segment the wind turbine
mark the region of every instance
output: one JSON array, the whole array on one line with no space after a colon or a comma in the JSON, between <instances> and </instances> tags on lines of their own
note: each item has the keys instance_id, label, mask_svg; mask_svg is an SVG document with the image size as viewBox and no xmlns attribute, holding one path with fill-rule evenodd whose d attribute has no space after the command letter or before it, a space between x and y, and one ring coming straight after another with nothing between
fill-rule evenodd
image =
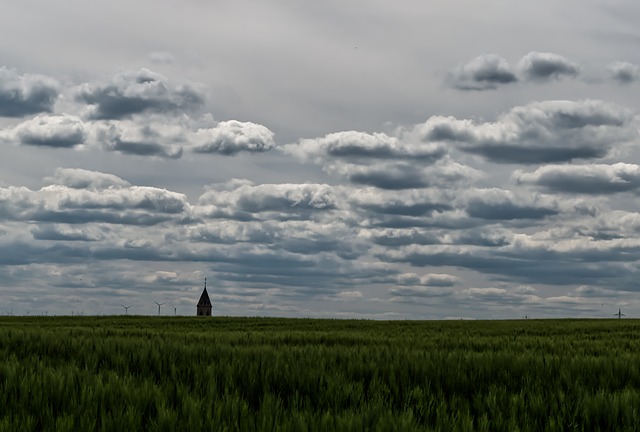
<instances>
[{"instance_id":1,"label":"wind turbine","mask_svg":"<svg viewBox=\"0 0 640 432\"><path fill-rule=\"evenodd\" d=\"M131 305L127 306L121 305L125 310L125 315L128 315L128 309L133 306Z\"/></svg>"},{"instance_id":2,"label":"wind turbine","mask_svg":"<svg viewBox=\"0 0 640 432\"><path fill-rule=\"evenodd\" d=\"M165 304L163 303L159 303L155 301L154 301L158 306L158 315L160 315L161 306Z\"/></svg>"},{"instance_id":3,"label":"wind turbine","mask_svg":"<svg viewBox=\"0 0 640 432\"><path fill-rule=\"evenodd\" d=\"M620 319L624 316L626 315L622 313L621 314L621 310L620 308L617 314L615 314L613 315L618 317L618 319Z\"/></svg>"},{"instance_id":4,"label":"wind turbine","mask_svg":"<svg viewBox=\"0 0 640 432\"><path fill-rule=\"evenodd\" d=\"M177 308L176 306L172 306L174 309L174 316L177 316Z\"/></svg>"}]
</instances>

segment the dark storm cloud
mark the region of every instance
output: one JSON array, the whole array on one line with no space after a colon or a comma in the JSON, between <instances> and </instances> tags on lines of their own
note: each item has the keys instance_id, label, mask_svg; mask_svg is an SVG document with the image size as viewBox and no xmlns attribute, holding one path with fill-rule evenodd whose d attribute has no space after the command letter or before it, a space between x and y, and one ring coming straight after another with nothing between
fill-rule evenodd
<instances>
[{"instance_id":1,"label":"dark storm cloud","mask_svg":"<svg viewBox=\"0 0 640 432\"><path fill-rule=\"evenodd\" d=\"M451 117L432 117L417 127L422 133L425 140L443 141L455 144L462 151L478 155L497 163L520 163L524 164L566 162L576 159L589 159L606 157L616 146L638 139L638 132L633 123L633 116L631 112L617 105L593 100L580 101L553 101L535 102L525 106L516 107L501 116L494 122L476 123Z\"/></svg>"},{"instance_id":2,"label":"dark storm cloud","mask_svg":"<svg viewBox=\"0 0 640 432\"><path fill-rule=\"evenodd\" d=\"M496 89L498 86L517 82L518 78L507 61L495 55L490 54L480 56L466 63L459 66L448 74L447 81L451 87L461 90L489 90Z\"/></svg>"},{"instance_id":3,"label":"dark storm cloud","mask_svg":"<svg viewBox=\"0 0 640 432\"><path fill-rule=\"evenodd\" d=\"M521 59L518 64L519 71L525 79L538 82L554 79L559 79L563 77L576 77L580 72L580 67L575 63L560 55L546 52L530 52Z\"/></svg>"},{"instance_id":4,"label":"dark storm cloud","mask_svg":"<svg viewBox=\"0 0 640 432\"><path fill-rule=\"evenodd\" d=\"M265 152L271 150L275 145L272 132L264 126L249 122L241 122L233 120L230 121L220 122L215 128L199 129L194 135L193 139L196 144L192 151L199 153L214 153L232 156L241 152L256 153Z\"/></svg>"},{"instance_id":5,"label":"dark storm cloud","mask_svg":"<svg viewBox=\"0 0 640 432\"><path fill-rule=\"evenodd\" d=\"M632 191L637 193L640 188L640 166L633 164L617 163L610 165L601 164L581 165L550 165L541 167L530 173L516 171L512 177L517 184L528 184L543 187L552 192L563 192L598 195Z\"/></svg>"},{"instance_id":6,"label":"dark storm cloud","mask_svg":"<svg viewBox=\"0 0 640 432\"><path fill-rule=\"evenodd\" d=\"M87 138L88 131L84 123L80 118L70 115L64 114L59 116L47 115L39 115L32 119L25 121L10 129L0 132L0 136L3 140L15 142L26 145L61 148L70 148L84 143Z\"/></svg>"},{"instance_id":7,"label":"dark storm cloud","mask_svg":"<svg viewBox=\"0 0 640 432\"><path fill-rule=\"evenodd\" d=\"M0 67L0 116L9 117L21 117L44 112L51 113L59 93L59 86L57 82L50 78L43 76L30 74L20 75L15 71L4 67Z\"/></svg>"},{"instance_id":8,"label":"dark storm cloud","mask_svg":"<svg viewBox=\"0 0 640 432\"><path fill-rule=\"evenodd\" d=\"M89 118L95 120L124 119L140 113L177 113L193 111L203 106L204 99L198 90L188 85L175 85L162 76L147 69L141 69L135 72L123 72L114 76L111 81L103 83L89 83L81 85L76 95L76 100L87 104L91 106Z\"/></svg>"},{"instance_id":9,"label":"dark storm cloud","mask_svg":"<svg viewBox=\"0 0 640 432\"><path fill-rule=\"evenodd\" d=\"M640 80L640 67L631 63L627 62L616 62L612 64L608 68L610 75L611 79L621 84L630 84L636 82Z\"/></svg>"}]
</instances>

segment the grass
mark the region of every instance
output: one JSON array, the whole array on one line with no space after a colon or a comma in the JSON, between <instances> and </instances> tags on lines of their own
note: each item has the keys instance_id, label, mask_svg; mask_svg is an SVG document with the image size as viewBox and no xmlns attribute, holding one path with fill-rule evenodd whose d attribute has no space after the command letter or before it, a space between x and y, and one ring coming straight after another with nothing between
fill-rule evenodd
<instances>
[{"instance_id":1,"label":"grass","mask_svg":"<svg viewBox=\"0 0 640 432\"><path fill-rule=\"evenodd\" d=\"M191 318L122 317L0 317L0 431L131 430L169 431L178 430L289 430L472 431L635 430L640 421L640 322L633 320L551 320L430 322L396 321L389 322L365 321L251 318Z\"/></svg>"}]
</instances>

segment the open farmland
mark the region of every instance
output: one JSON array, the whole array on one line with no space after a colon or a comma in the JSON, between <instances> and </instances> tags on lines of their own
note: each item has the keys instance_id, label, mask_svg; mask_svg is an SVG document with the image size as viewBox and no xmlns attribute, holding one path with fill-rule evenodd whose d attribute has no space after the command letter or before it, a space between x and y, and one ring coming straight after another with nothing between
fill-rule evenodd
<instances>
[{"instance_id":1,"label":"open farmland","mask_svg":"<svg viewBox=\"0 0 640 432\"><path fill-rule=\"evenodd\" d=\"M640 322L633 320L565 320L393 322L330 320L246 318L119 317L0 317L0 431L85 430L441 430L539 431L544 430L634 430L640 422Z\"/></svg>"}]
</instances>

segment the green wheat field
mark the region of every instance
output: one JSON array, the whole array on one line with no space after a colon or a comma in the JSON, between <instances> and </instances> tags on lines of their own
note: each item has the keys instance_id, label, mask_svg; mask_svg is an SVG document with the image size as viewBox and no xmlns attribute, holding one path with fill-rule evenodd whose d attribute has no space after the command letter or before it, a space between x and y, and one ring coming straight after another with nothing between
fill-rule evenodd
<instances>
[{"instance_id":1,"label":"green wheat field","mask_svg":"<svg viewBox=\"0 0 640 432\"><path fill-rule=\"evenodd\" d=\"M142 317L0 317L0 431L198 431L414 431L596 431L637 430L640 424L640 320L376 321L250 318Z\"/></svg>"}]
</instances>

